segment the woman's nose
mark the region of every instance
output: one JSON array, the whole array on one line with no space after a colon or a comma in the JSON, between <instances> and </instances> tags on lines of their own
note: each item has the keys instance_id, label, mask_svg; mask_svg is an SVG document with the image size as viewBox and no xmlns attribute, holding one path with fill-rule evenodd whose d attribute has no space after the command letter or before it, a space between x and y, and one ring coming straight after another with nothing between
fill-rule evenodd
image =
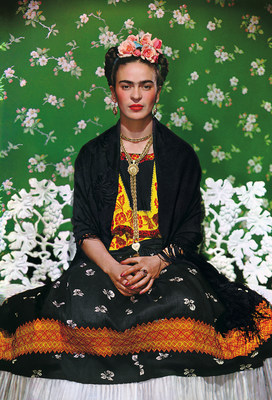
<instances>
[{"instance_id":1,"label":"woman's nose","mask_svg":"<svg viewBox=\"0 0 272 400\"><path fill-rule=\"evenodd\" d=\"M142 96L141 97L141 92L139 87L134 87L131 93L131 96L132 100L137 101L139 101L140 100Z\"/></svg>"}]
</instances>

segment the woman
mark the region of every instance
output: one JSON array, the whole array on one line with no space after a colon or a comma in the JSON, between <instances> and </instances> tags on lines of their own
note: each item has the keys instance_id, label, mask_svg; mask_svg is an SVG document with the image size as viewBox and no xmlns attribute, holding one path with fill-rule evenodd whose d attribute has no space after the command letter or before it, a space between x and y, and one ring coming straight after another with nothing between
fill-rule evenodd
<instances>
[{"instance_id":1,"label":"woman","mask_svg":"<svg viewBox=\"0 0 272 400\"><path fill-rule=\"evenodd\" d=\"M2 372L2 399L96 399L220 399L249 398L268 399L272 392L265 385L271 363L263 360L271 356L272 319L270 306L261 296L242 285L231 283L200 256L197 251L202 238L201 229L202 212L200 190L200 166L196 155L189 145L156 120L152 113L168 71L168 64L161 52L161 41L147 33L141 36L129 36L119 47L112 48L106 53L105 72L113 98L120 111L120 120L116 125L83 146L76 160L73 222L78 251L69 269L56 281L49 285L17 295L6 301L1 311L0 368L8 372Z\"/></svg>"}]
</instances>

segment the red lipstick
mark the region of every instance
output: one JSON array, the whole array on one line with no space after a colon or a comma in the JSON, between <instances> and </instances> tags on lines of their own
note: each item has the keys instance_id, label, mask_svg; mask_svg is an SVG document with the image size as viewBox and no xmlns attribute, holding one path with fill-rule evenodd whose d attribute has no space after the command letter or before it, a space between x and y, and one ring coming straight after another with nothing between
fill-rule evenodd
<instances>
[{"instance_id":1,"label":"red lipstick","mask_svg":"<svg viewBox=\"0 0 272 400\"><path fill-rule=\"evenodd\" d=\"M138 111L142 110L143 106L140 104L134 104L128 107L133 111Z\"/></svg>"}]
</instances>

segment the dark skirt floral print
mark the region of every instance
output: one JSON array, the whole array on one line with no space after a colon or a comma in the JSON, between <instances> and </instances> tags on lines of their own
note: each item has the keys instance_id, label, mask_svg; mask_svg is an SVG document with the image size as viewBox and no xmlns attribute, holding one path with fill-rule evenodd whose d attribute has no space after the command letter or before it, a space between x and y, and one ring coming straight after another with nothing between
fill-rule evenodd
<instances>
[{"instance_id":1,"label":"dark skirt floral print","mask_svg":"<svg viewBox=\"0 0 272 400\"><path fill-rule=\"evenodd\" d=\"M106 274L82 253L76 257L68 270L56 281L51 284L19 294L7 300L1 308L1 369L18 375L69 380L84 383L102 384L137 382L170 375L190 377L228 374L233 372L260 367L267 356L271 355L271 344L272 322L269 318L260 322L264 343L260 346L256 339L246 339L242 333L234 330L223 336L215 330L214 323L224 308L214 292L199 270L198 266L188 262L176 263L163 270L150 291L146 294L127 297L120 294ZM151 239L143 242L141 249L142 255L156 254L160 249L160 239ZM111 253L118 261L133 254L129 247ZM269 307L266 312L271 315Z\"/></svg>"}]
</instances>

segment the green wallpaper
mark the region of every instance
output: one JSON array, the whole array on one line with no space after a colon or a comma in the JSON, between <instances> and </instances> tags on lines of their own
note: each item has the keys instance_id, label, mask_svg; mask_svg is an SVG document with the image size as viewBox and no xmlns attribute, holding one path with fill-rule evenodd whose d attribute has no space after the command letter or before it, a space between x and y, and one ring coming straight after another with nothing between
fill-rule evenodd
<instances>
[{"instance_id":1,"label":"green wallpaper","mask_svg":"<svg viewBox=\"0 0 272 400\"><path fill-rule=\"evenodd\" d=\"M64 0L40 1L11 1L2 7L0 15L0 81L0 171L2 184L0 194L3 212L12 195L26 187L30 178L53 180L57 185L72 184L74 159L81 146L116 122L119 116L114 117L103 69L105 49L125 38L129 32L147 31L163 40L163 52L169 56L170 72L160 100L158 118L180 136L193 145L199 156L203 170L203 187L205 178L227 179L236 186L243 185L250 181L264 181L267 189L265 207L271 211L272 143L271 123L272 115L272 2L259 0L191 0L185 5L177 1L113 1L83 0L79 2Z\"/></svg>"},{"instance_id":2,"label":"green wallpaper","mask_svg":"<svg viewBox=\"0 0 272 400\"><path fill-rule=\"evenodd\" d=\"M198 152L203 167L204 177L225 178L231 175L237 185L250 180L269 180L272 174L271 143L272 26L271 4L261 1L238 1L233 6L231 1L225 2L199 0L189 1L186 8L178 8L182 4L177 1L163 1L152 3L144 1L113 2L88 0L77 2L60 0L56 1L12 3L1 11L1 48L2 98L8 97L1 102L1 180L12 178L14 187L19 189L25 185L31 174L39 179L55 175L58 181L68 180L60 176L66 174L60 164L68 156L73 160L81 145L116 121L110 109L106 111L104 99L108 92L105 77L99 77L99 67L103 67L104 47L127 35L126 25L134 31L141 29L161 38L165 46L164 52L171 55L169 79L160 103L161 122L170 124L176 133L192 144ZM22 125L29 109L40 110L33 113L34 120ZM67 173L71 178L72 171L71 167ZM104 34L112 31L115 36ZM52 25L53 32L48 32Z\"/></svg>"}]
</instances>

